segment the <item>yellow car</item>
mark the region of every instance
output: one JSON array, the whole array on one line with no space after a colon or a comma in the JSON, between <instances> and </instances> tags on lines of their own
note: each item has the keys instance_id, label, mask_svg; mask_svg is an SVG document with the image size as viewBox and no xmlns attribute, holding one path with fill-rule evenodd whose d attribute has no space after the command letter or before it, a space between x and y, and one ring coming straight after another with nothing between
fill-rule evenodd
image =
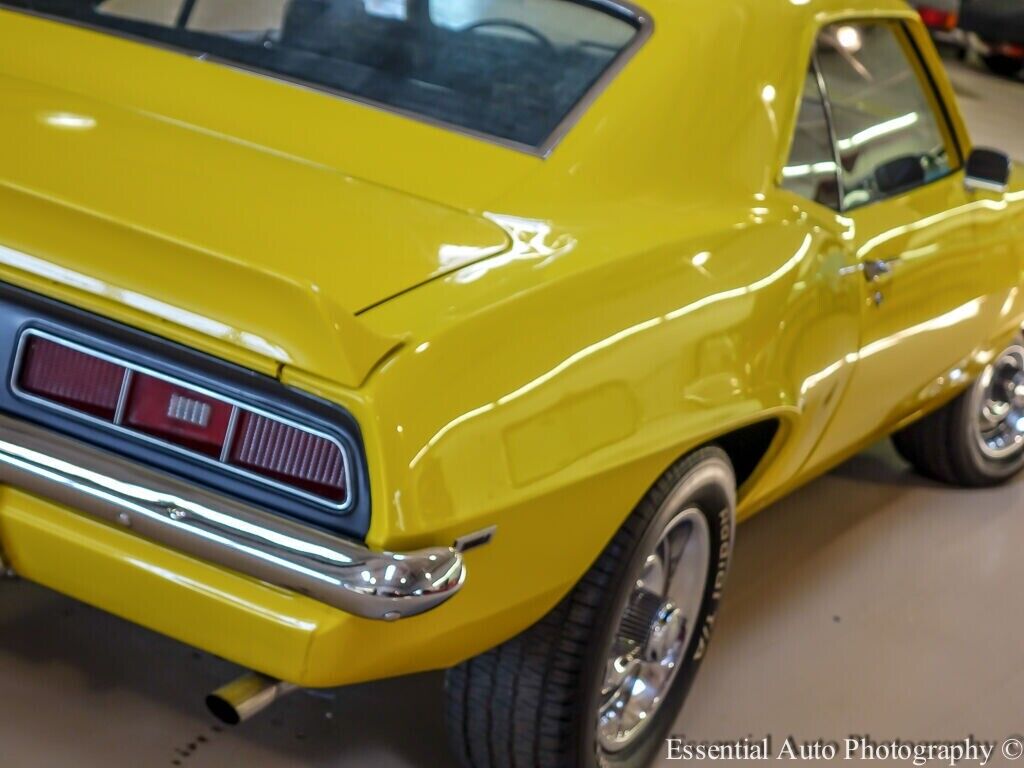
<instances>
[{"instance_id":1,"label":"yellow car","mask_svg":"<svg viewBox=\"0 0 1024 768\"><path fill-rule=\"evenodd\" d=\"M923 474L970 487L1003 481L1024 465L1024 295L1024 175L999 151L972 148L950 86L919 17L898 0L651 0L646 8L609 0L0 0L0 350L6 378L0 394L0 535L2 568L253 669L208 700L218 716L239 722L293 687L329 687L448 667L447 708L457 760L473 768L610 768L646 765L659 750L707 648L728 567L736 523L887 433Z\"/></svg>"}]
</instances>

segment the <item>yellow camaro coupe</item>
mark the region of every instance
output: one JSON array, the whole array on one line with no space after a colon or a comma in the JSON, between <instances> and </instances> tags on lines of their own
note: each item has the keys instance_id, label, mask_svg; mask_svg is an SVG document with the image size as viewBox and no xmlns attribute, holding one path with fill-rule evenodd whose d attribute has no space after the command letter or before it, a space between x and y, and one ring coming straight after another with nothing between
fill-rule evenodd
<instances>
[{"instance_id":1,"label":"yellow camaro coupe","mask_svg":"<svg viewBox=\"0 0 1024 768\"><path fill-rule=\"evenodd\" d=\"M253 672L208 697L216 715L239 722L291 688L335 686L448 667L447 708L456 760L473 768L610 768L647 765L672 724L706 650L728 569L736 523L887 433L922 474L966 487L1002 482L1024 465L1024 175L999 151L973 148L942 67L919 19L898 0L651 0L648 8L607 0L0 0L0 484L2 568L241 664Z\"/></svg>"}]
</instances>

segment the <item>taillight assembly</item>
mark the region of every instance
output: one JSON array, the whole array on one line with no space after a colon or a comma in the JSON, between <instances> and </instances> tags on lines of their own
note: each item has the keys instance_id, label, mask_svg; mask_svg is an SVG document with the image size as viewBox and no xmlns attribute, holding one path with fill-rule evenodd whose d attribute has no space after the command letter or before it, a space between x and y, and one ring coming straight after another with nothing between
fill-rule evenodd
<instances>
[{"instance_id":1,"label":"taillight assembly","mask_svg":"<svg viewBox=\"0 0 1024 768\"><path fill-rule=\"evenodd\" d=\"M100 421L139 438L157 442L275 486L334 507L345 507L350 500L349 461L342 443L327 434L155 372L32 329L23 334L13 381L17 394Z\"/></svg>"}]
</instances>

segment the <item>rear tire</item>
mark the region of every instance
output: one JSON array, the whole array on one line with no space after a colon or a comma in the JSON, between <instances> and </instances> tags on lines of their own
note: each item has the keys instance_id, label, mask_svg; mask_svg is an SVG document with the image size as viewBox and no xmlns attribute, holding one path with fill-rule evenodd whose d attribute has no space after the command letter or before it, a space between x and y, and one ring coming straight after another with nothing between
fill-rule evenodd
<instances>
[{"instance_id":1,"label":"rear tire","mask_svg":"<svg viewBox=\"0 0 1024 768\"><path fill-rule=\"evenodd\" d=\"M991 72L1002 77L1013 78L1017 77L1024 69L1024 63L1021 59L999 55L982 56L982 61Z\"/></svg>"},{"instance_id":2,"label":"rear tire","mask_svg":"<svg viewBox=\"0 0 1024 768\"><path fill-rule=\"evenodd\" d=\"M568 596L536 625L508 642L449 671L446 679L449 740L464 768L641 768L648 765L671 727L700 666L714 622L731 554L735 511L735 477L727 455L718 448L703 448L670 468L642 500L595 563ZM631 692L641 687L631 683L648 668L653 682L664 672L664 692L647 716L631 719L641 704ZM620 745L617 741L619 727L628 722L637 724Z\"/></svg>"},{"instance_id":3,"label":"rear tire","mask_svg":"<svg viewBox=\"0 0 1024 768\"><path fill-rule=\"evenodd\" d=\"M892 436L893 442L898 452L924 476L947 484L965 487L985 487L1001 484L1017 474L1024 466L1024 340L1019 339L992 363L972 386L944 407Z\"/></svg>"}]
</instances>

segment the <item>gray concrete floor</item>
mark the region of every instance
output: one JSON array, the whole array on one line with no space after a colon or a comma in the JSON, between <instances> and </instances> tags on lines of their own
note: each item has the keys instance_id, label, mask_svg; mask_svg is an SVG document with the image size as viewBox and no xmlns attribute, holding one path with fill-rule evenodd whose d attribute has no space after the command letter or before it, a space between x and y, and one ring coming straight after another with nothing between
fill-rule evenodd
<instances>
[{"instance_id":1,"label":"gray concrete floor","mask_svg":"<svg viewBox=\"0 0 1024 768\"><path fill-rule=\"evenodd\" d=\"M748 735L830 740L861 732L882 739L1002 738L1024 730L1024 605L1021 601L1024 480L999 489L973 492L944 489L913 476L886 445L880 445L768 510L740 528L734 569L711 653L676 730L695 739L737 739ZM203 711L202 696L238 672L230 665L31 584L0 583L0 767L27 768L109 766L331 766L335 768L446 768L453 764L445 749L441 716L442 677L437 673L341 690L323 696L297 695L236 730L218 728ZM977 142L1006 148L1024 160L1024 84L998 80L953 64L953 75Z\"/></svg>"},{"instance_id":2,"label":"gray concrete floor","mask_svg":"<svg viewBox=\"0 0 1024 768\"><path fill-rule=\"evenodd\" d=\"M963 112L976 145L998 148L1011 153L1018 160L1024 162L1024 80L1013 81L992 76L982 68L954 62L946 62Z\"/></svg>"}]
</instances>

